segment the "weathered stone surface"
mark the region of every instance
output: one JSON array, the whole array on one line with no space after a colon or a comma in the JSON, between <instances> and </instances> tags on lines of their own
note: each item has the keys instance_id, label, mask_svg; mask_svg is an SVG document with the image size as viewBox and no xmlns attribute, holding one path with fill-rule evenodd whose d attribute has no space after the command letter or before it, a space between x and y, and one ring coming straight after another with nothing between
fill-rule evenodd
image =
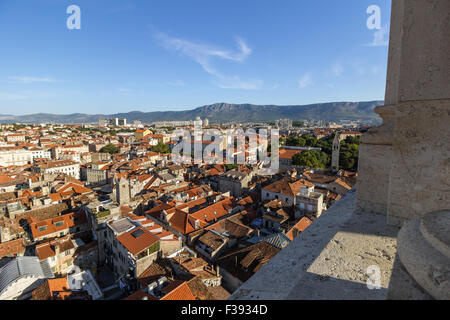
<instances>
[{"instance_id":1,"label":"weathered stone surface","mask_svg":"<svg viewBox=\"0 0 450 320\"><path fill-rule=\"evenodd\" d=\"M450 211L433 213L424 220L420 219L410 220L403 226L398 235L398 254L402 263L410 275L432 296L436 299L450 300L450 257L446 255L450 247L450 243L447 235L443 233L444 229L440 226L448 226L448 221L450 218Z\"/></svg>"},{"instance_id":2,"label":"weathered stone surface","mask_svg":"<svg viewBox=\"0 0 450 320\"><path fill-rule=\"evenodd\" d=\"M448 258L450 259L450 211L439 211L427 214L421 221L420 230L422 234L429 244L430 244Z\"/></svg>"},{"instance_id":3,"label":"weathered stone surface","mask_svg":"<svg viewBox=\"0 0 450 320\"><path fill-rule=\"evenodd\" d=\"M392 1L391 20L388 59L388 66L386 82L385 103L386 105L395 106L398 101L398 91L400 74L401 56L402 48L401 44L402 38L402 33L404 10L404 4L405 0L399 0L395 1ZM387 122L383 117L383 123Z\"/></svg>"},{"instance_id":4,"label":"weathered stone surface","mask_svg":"<svg viewBox=\"0 0 450 320\"><path fill-rule=\"evenodd\" d=\"M358 211L363 212L382 214L386 215L387 211L387 207L389 179L389 170L391 163L392 146L388 145L360 144L359 173L357 180L357 202L356 207Z\"/></svg>"},{"instance_id":5,"label":"weathered stone surface","mask_svg":"<svg viewBox=\"0 0 450 320\"><path fill-rule=\"evenodd\" d=\"M420 101L399 103L396 109L397 115L393 149L394 158L390 174L388 209L388 219L403 221L424 216L426 213L450 208L450 188L447 183L450 175L447 165L450 157L450 144L449 140L450 134L450 100L435 100L433 101Z\"/></svg>"},{"instance_id":6,"label":"weathered stone surface","mask_svg":"<svg viewBox=\"0 0 450 320\"><path fill-rule=\"evenodd\" d=\"M408 273L404 266L402 264L397 254L395 260L387 295L386 299L391 300L434 300Z\"/></svg>"},{"instance_id":7,"label":"weathered stone surface","mask_svg":"<svg viewBox=\"0 0 450 320\"><path fill-rule=\"evenodd\" d=\"M398 89L398 98L399 102L444 99L450 99L450 18L450 1L446 0L409 0L405 2L403 16L401 35L401 52Z\"/></svg>"},{"instance_id":8,"label":"weathered stone surface","mask_svg":"<svg viewBox=\"0 0 450 320\"><path fill-rule=\"evenodd\" d=\"M373 214L362 214L355 211L355 193L351 192L333 206L260 270L232 295L231 299L243 300L248 299L272 299L385 299L396 251L396 242L395 237L398 229L386 225L385 216ZM373 265L379 266L381 271L381 289L368 289L366 282L368 278L367 268Z\"/></svg>"},{"instance_id":9,"label":"weathered stone surface","mask_svg":"<svg viewBox=\"0 0 450 320\"><path fill-rule=\"evenodd\" d=\"M375 108L375 110L383 120L383 124L378 127L372 128L362 136L362 141L360 148L358 171L357 203L356 207L358 211L382 214L387 214L389 174L392 162L393 154L392 144L394 127L395 106L384 106Z\"/></svg>"}]
</instances>

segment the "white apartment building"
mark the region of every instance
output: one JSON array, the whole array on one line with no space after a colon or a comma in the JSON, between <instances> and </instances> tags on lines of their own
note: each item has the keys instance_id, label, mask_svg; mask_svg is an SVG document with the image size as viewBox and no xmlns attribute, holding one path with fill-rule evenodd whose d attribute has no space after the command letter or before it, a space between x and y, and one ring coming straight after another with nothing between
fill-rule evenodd
<instances>
[{"instance_id":1,"label":"white apartment building","mask_svg":"<svg viewBox=\"0 0 450 320\"><path fill-rule=\"evenodd\" d=\"M42 159L44 158L51 159L51 152L45 149L39 148L29 148L31 149L27 149L31 152L31 160L34 161L34 159Z\"/></svg>"},{"instance_id":2,"label":"white apartment building","mask_svg":"<svg viewBox=\"0 0 450 320\"><path fill-rule=\"evenodd\" d=\"M0 150L0 166L11 166L13 165L18 166L22 166L27 164L31 162L32 160L32 155L31 151L25 149L14 147L1 147Z\"/></svg>"},{"instance_id":3,"label":"white apartment building","mask_svg":"<svg viewBox=\"0 0 450 320\"><path fill-rule=\"evenodd\" d=\"M323 202L323 194L319 192L314 191L314 186L313 188L301 187L300 192L296 196L296 205L298 210L296 212L296 218L301 218L303 214L310 214L319 217L326 208Z\"/></svg>"},{"instance_id":4,"label":"white apartment building","mask_svg":"<svg viewBox=\"0 0 450 320\"><path fill-rule=\"evenodd\" d=\"M9 142L25 142L25 135L21 134L11 134L6 136L6 141Z\"/></svg>"},{"instance_id":5,"label":"white apartment building","mask_svg":"<svg viewBox=\"0 0 450 320\"><path fill-rule=\"evenodd\" d=\"M70 160L61 160L59 161L49 161L42 164L37 165L32 168L33 172L44 174L50 174L63 173L71 176L76 179L80 179L80 164L74 161Z\"/></svg>"},{"instance_id":6,"label":"white apartment building","mask_svg":"<svg viewBox=\"0 0 450 320\"><path fill-rule=\"evenodd\" d=\"M107 223L106 241L106 262L115 273L122 276L129 272L130 268L134 269L135 277L137 277L144 271L157 259L160 248L160 239L153 234L139 223L126 218L115 221L111 221Z\"/></svg>"},{"instance_id":7,"label":"white apartment building","mask_svg":"<svg viewBox=\"0 0 450 320\"><path fill-rule=\"evenodd\" d=\"M51 149L52 158L55 159L59 159L61 153L68 152L73 152L79 155L83 153L89 152L89 147L90 146L81 144L79 145L65 145L56 147Z\"/></svg>"}]
</instances>

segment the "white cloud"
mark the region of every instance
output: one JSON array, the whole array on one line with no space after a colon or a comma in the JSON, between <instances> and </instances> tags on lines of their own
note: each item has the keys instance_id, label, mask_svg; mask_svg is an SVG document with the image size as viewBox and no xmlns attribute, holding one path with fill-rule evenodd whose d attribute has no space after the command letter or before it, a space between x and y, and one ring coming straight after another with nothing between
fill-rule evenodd
<instances>
[{"instance_id":1,"label":"white cloud","mask_svg":"<svg viewBox=\"0 0 450 320\"><path fill-rule=\"evenodd\" d=\"M388 37L389 33L389 28L387 24L380 29L374 32L373 36L374 36L372 43L371 43L367 45L373 47L380 46L387 46L389 45L389 41Z\"/></svg>"},{"instance_id":2,"label":"white cloud","mask_svg":"<svg viewBox=\"0 0 450 320\"><path fill-rule=\"evenodd\" d=\"M9 77L9 79L15 82L24 84L39 83L52 83L56 81L55 79L51 78L34 77L26 76L12 76L14 77Z\"/></svg>"},{"instance_id":3,"label":"white cloud","mask_svg":"<svg viewBox=\"0 0 450 320\"><path fill-rule=\"evenodd\" d=\"M276 90L281 86L277 83L275 84L268 90L272 91Z\"/></svg>"},{"instance_id":4,"label":"white cloud","mask_svg":"<svg viewBox=\"0 0 450 320\"><path fill-rule=\"evenodd\" d=\"M220 59L238 63L242 63L252 52L252 50L241 37L236 37L236 39L238 50L232 51L205 44L196 43L184 39L171 37L164 33L155 31L154 36L166 50L176 52L183 56L189 57L203 68L203 70L217 78L216 84L221 88L228 89L238 89L253 90L260 89L263 84L263 80L244 80L237 76L228 76L217 70L213 64L213 59Z\"/></svg>"},{"instance_id":5,"label":"white cloud","mask_svg":"<svg viewBox=\"0 0 450 320\"><path fill-rule=\"evenodd\" d=\"M243 80L238 77L239 76L227 77L223 77L222 75L220 82L217 83L217 86L224 89L236 89L253 90L257 90L261 89L263 85L263 81L261 80L256 79L250 80Z\"/></svg>"},{"instance_id":6,"label":"white cloud","mask_svg":"<svg viewBox=\"0 0 450 320\"><path fill-rule=\"evenodd\" d=\"M26 96L19 94L4 92L0 92L0 100L17 100L26 99Z\"/></svg>"},{"instance_id":7,"label":"white cloud","mask_svg":"<svg viewBox=\"0 0 450 320\"><path fill-rule=\"evenodd\" d=\"M333 64L331 68L331 72L336 76L338 77L339 76L344 72L344 68L341 62L337 62Z\"/></svg>"},{"instance_id":8,"label":"white cloud","mask_svg":"<svg viewBox=\"0 0 450 320\"><path fill-rule=\"evenodd\" d=\"M383 67L378 65L376 66L374 66L371 68L372 74L377 75L378 75L383 71Z\"/></svg>"},{"instance_id":9,"label":"white cloud","mask_svg":"<svg viewBox=\"0 0 450 320\"><path fill-rule=\"evenodd\" d=\"M189 57L202 66L205 71L214 75L220 74L212 65L211 61L214 57L237 62L243 62L247 56L251 54L252 50L247 45L244 40L238 37L236 39L239 49L237 52L233 52L208 45L196 43L184 39L171 37L164 33L159 32L155 32L155 36L166 50L175 51L185 56Z\"/></svg>"},{"instance_id":10,"label":"white cloud","mask_svg":"<svg viewBox=\"0 0 450 320\"><path fill-rule=\"evenodd\" d=\"M313 83L312 78L309 73L305 74L299 79L298 84L299 88L303 88L302 89L312 85Z\"/></svg>"},{"instance_id":11,"label":"white cloud","mask_svg":"<svg viewBox=\"0 0 450 320\"><path fill-rule=\"evenodd\" d=\"M130 88L122 87L118 89L119 93L120 93L125 96L129 96L131 93L135 93L136 90Z\"/></svg>"},{"instance_id":12,"label":"white cloud","mask_svg":"<svg viewBox=\"0 0 450 320\"><path fill-rule=\"evenodd\" d=\"M184 81L180 80L176 80L176 81L167 82L166 85L173 86L184 86L186 85Z\"/></svg>"},{"instance_id":13,"label":"white cloud","mask_svg":"<svg viewBox=\"0 0 450 320\"><path fill-rule=\"evenodd\" d=\"M125 88L121 87L123 88L119 88L119 92L125 93L129 93L134 91L133 89Z\"/></svg>"}]
</instances>

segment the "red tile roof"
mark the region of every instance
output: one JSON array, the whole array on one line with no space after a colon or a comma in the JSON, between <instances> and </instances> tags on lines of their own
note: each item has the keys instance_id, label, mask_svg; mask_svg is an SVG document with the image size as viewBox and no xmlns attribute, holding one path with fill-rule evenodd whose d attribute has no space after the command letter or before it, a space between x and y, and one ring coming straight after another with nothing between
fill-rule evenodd
<instances>
[{"instance_id":1,"label":"red tile roof","mask_svg":"<svg viewBox=\"0 0 450 320\"><path fill-rule=\"evenodd\" d=\"M87 219L86 215L83 211L79 211L48 219L42 221L30 223L30 227L32 232L33 238L37 238L70 228L86 223L87 223ZM62 224L58 226L55 225L60 222L62 222ZM46 229L41 231L38 230L43 227Z\"/></svg>"},{"instance_id":2,"label":"red tile roof","mask_svg":"<svg viewBox=\"0 0 450 320\"><path fill-rule=\"evenodd\" d=\"M117 239L128 251L134 255L136 255L154 244L159 241L159 238L154 235L144 227L141 226L130 231L122 234L117 237ZM140 233L139 237L136 235Z\"/></svg>"},{"instance_id":3,"label":"red tile roof","mask_svg":"<svg viewBox=\"0 0 450 320\"><path fill-rule=\"evenodd\" d=\"M286 177L275 182L263 188L264 191L268 191L285 195L290 196L296 196L300 191L300 187L313 187L314 185L306 180L302 179L297 180L293 178Z\"/></svg>"},{"instance_id":4,"label":"red tile roof","mask_svg":"<svg viewBox=\"0 0 450 320\"><path fill-rule=\"evenodd\" d=\"M149 300L196 300L196 299L188 285L186 281L177 280L167 285L161 291L166 294L159 299L151 295L146 293L142 290L137 291L128 297L123 300L142 300L145 296Z\"/></svg>"},{"instance_id":5,"label":"red tile roof","mask_svg":"<svg viewBox=\"0 0 450 320\"><path fill-rule=\"evenodd\" d=\"M291 241L295 238L296 234L304 231L312 222L309 218L305 217L302 217L286 234L286 235Z\"/></svg>"},{"instance_id":6,"label":"red tile roof","mask_svg":"<svg viewBox=\"0 0 450 320\"><path fill-rule=\"evenodd\" d=\"M296 154L302 153L304 151L300 150L294 150L284 149L280 149L279 152L279 158L282 159L292 159L292 157Z\"/></svg>"},{"instance_id":7,"label":"red tile roof","mask_svg":"<svg viewBox=\"0 0 450 320\"><path fill-rule=\"evenodd\" d=\"M9 256L21 253L23 253L25 250L24 242L22 238L21 238L19 239L18 239L6 242L0 243L0 258Z\"/></svg>"}]
</instances>

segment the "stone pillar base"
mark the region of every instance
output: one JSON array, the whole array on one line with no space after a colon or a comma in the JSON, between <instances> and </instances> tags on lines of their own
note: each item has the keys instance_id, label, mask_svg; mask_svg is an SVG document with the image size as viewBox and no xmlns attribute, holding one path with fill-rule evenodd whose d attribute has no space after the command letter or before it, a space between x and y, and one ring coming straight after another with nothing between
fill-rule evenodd
<instances>
[{"instance_id":1,"label":"stone pillar base","mask_svg":"<svg viewBox=\"0 0 450 320\"><path fill-rule=\"evenodd\" d=\"M398 243L398 254L401 262L408 272L430 295L436 299L450 300L450 211L437 211L426 215L421 219L416 219L406 222L398 234L397 245Z\"/></svg>"}]
</instances>

